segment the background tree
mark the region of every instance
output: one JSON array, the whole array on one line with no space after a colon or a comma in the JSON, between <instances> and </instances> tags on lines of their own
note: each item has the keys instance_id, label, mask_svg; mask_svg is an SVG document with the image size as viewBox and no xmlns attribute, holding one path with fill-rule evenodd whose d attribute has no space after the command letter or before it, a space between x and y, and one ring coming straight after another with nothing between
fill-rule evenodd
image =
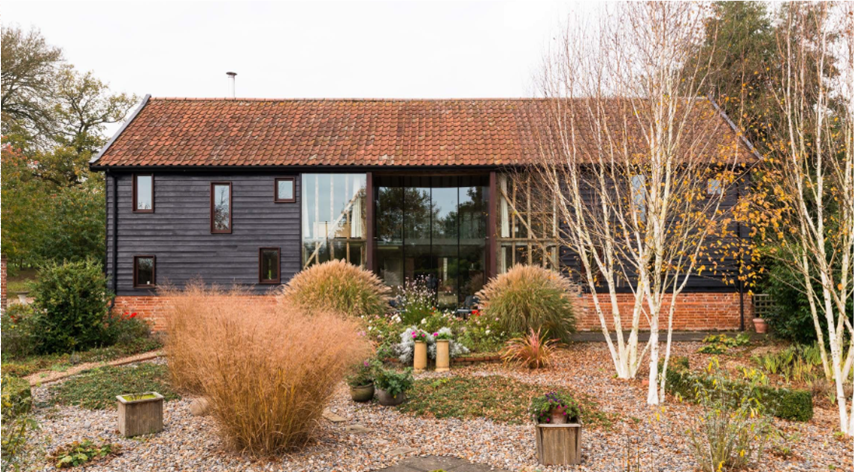
<instances>
[{"instance_id":1,"label":"background tree","mask_svg":"<svg viewBox=\"0 0 854 472\"><path fill-rule=\"evenodd\" d=\"M675 303L690 277L711 269L712 252L726 247L712 248L708 243L713 233L726 242L733 225L720 203L736 180L740 143L733 135L723 134L715 107L704 97L714 49L704 61L695 56L704 40L704 21L709 17L708 4L648 2L619 4L593 29L567 30L558 51L547 59L542 84L550 118L542 131L541 152L534 167L550 208L556 196L561 244L572 250L579 262L582 280L592 294L604 290L604 297L591 297L619 378L634 378L648 351L649 379L648 404L658 404L664 396L664 376L658 377L660 328L667 329L664 369L669 358ZM638 333L643 317L650 327L650 342L638 353ZM618 292L628 285L634 298L628 309L620 306ZM609 320L614 326L616 345L609 339ZM589 25L587 21L575 19L574 24ZM627 340L622 333L631 329Z\"/></svg>"},{"instance_id":2,"label":"background tree","mask_svg":"<svg viewBox=\"0 0 854 472\"><path fill-rule=\"evenodd\" d=\"M848 3L791 3L785 9L785 18L778 31L778 60L781 66L780 88L774 98L783 119L772 131L773 141L768 153L769 171L757 199L764 214L759 232L772 240L764 252L781 264L786 264L797 277L790 285L801 291L806 299L817 337L826 376L834 381L841 431L854 435L854 412L849 411L844 391L854 363L854 328L852 324L851 300L854 288L854 7Z\"/></svg>"},{"instance_id":3,"label":"background tree","mask_svg":"<svg viewBox=\"0 0 854 472\"><path fill-rule=\"evenodd\" d=\"M104 180L102 174L89 172L88 161L106 143L105 126L123 120L136 100L134 96L112 93L107 85L94 77L91 72L79 73L70 65L63 62L61 50L48 45L37 29L25 34L17 28L3 26L3 99L2 122L4 145L2 149L2 228L3 250L13 265L35 265L51 260L78 260L88 257L103 257L104 245L103 236L105 216L103 201Z\"/></svg>"}]
</instances>

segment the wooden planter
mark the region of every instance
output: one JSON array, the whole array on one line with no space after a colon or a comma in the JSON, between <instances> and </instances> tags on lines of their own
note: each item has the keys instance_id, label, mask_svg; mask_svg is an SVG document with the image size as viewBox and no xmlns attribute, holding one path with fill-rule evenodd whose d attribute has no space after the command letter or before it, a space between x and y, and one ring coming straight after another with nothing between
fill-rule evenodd
<instances>
[{"instance_id":1,"label":"wooden planter","mask_svg":"<svg viewBox=\"0 0 854 472\"><path fill-rule=\"evenodd\" d=\"M568 423L566 424L537 424L535 429L538 461L543 465L576 465L581 463L581 423Z\"/></svg>"},{"instance_id":2,"label":"wooden planter","mask_svg":"<svg viewBox=\"0 0 854 472\"><path fill-rule=\"evenodd\" d=\"M117 396L118 410L118 428L121 435L128 437L161 432L163 428L163 396L156 392L147 392L142 394ZM137 400L133 397L142 397Z\"/></svg>"}]
</instances>

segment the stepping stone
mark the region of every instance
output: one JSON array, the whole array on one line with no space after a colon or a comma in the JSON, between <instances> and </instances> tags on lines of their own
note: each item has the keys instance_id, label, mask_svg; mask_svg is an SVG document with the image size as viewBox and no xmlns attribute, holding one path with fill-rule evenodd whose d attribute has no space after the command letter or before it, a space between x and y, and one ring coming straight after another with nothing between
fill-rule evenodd
<instances>
[{"instance_id":1,"label":"stepping stone","mask_svg":"<svg viewBox=\"0 0 854 472\"><path fill-rule=\"evenodd\" d=\"M372 432L373 430L362 425L358 424L349 425L344 427L344 431L355 434L363 434Z\"/></svg>"},{"instance_id":2,"label":"stepping stone","mask_svg":"<svg viewBox=\"0 0 854 472\"><path fill-rule=\"evenodd\" d=\"M405 455L410 453L417 452L417 449L409 447L400 447L390 451L389 453L392 457L405 456Z\"/></svg>"},{"instance_id":3,"label":"stepping stone","mask_svg":"<svg viewBox=\"0 0 854 472\"><path fill-rule=\"evenodd\" d=\"M327 409L328 410L324 410L322 416L329 421L333 422L334 423L340 423L348 421L343 417L334 413Z\"/></svg>"}]
</instances>

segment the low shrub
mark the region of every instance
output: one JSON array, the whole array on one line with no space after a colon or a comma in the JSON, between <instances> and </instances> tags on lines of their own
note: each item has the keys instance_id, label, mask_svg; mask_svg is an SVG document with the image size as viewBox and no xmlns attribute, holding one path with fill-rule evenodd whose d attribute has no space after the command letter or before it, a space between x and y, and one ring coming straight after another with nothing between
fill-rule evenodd
<instances>
[{"instance_id":1,"label":"low shrub","mask_svg":"<svg viewBox=\"0 0 854 472\"><path fill-rule=\"evenodd\" d=\"M282 295L282 304L291 307L300 307L307 312L319 311L334 312L359 317L382 314L387 312L390 290L374 273L341 260L334 260L313 266L298 273L284 288Z\"/></svg>"},{"instance_id":2,"label":"low shrub","mask_svg":"<svg viewBox=\"0 0 854 472\"><path fill-rule=\"evenodd\" d=\"M8 414L12 416L17 416L26 414L30 412L32 407L32 396L30 384L26 379L4 376L2 383L2 389L4 401L3 410L4 408L4 414Z\"/></svg>"},{"instance_id":3,"label":"low shrub","mask_svg":"<svg viewBox=\"0 0 854 472\"><path fill-rule=\"evenodd\" d=\"M773 416L784 419L796 421L809 421L813 415L813 408L812 393L808 391L783 388L776 388L760 385L724 379L727 388L745 397L749 392L760 402L763 410ZM674 366L668 369L666 383L668 391L673 394L681 396L685 400L692 401L696 400L698 385L704 385L710 389L718 379L713 378L702 375L696 375L686 369Z\"/></svg>"},{"instance_id":4,"label":"low shrub","mask_svg":"<svg viewBox=\"0 0 854 472\"><path fill-rule=\"evenodd\" d=\"M39 270L37 281L32 284L32 292L36 314L35 327L39 351L47 353L80 350L110 343L105 341L105 320L108 309L109 294L101 265L91 258L80 262L49 263Z\"/></svg>"},{"instance_id":5,"label":"low shrub","mask_svg":"<svg viewBox=\"0 0 854 472\"><path fill-rule=\"evenodd\" d=\"M523 365L530 369L536 369L546 367L550 364L554 341L545 339L545 335L541 335L539 329L535 332L532 328L528 335L510 340L501 354L502 359L505 364L514 364Z\"/></svg>"},{"instance_id":6,"label":"low shrub","mask_svg":"<svg viewBox=\"0 0 854 472\"><path fill-rule=\"evenodd\" d=\"M556 338L563 342L570 342L570 336L575 330L575 319L571 297L572 285L569 280L556 272L535 266L517 265L505 273L491 280L478 294L486 315L495 318L504 331L512 333L527 333L530 329L541 330L550 338Z\"/></svg>"},{"instance_id":7,"label":"low shrub","mask_svg":"<svg viewBox=\"0 0 854 472\"><path fill-rule=\"evenodd\" d=\"M35 323L36 317L32 305L26 304L13 304L8 307L0 317L0 332L3 358L23 358L35 354L38 350L38 338Z\"/></svg>"},{"instance_id":8,"label":"low shrub","mask_svg":"<svg viewBox=\"0 0 854 472\"><path fill-rule=\"evenodd\" d=\"M148 338L151 334L151 328L149 323L140 317L134 312L127 312L113 315L106 318L105 326L104 339L108 344L130 344L140 339Z\"/></svg>"},{"instance_id":9,"label":"low shrub","mask_svg":"<svg viewBox=\"0 0 854 472\"><path fill-rule=\"evenodd\" d=\"M38 423L28 414L15 415L6 413L15 409L15 407L7 396L3 394L2 403L3 419L2 437L0 437L0 451L2 451L2 458L0 462L3 471L31 470L32 465L38 462L44 455L30 438L30 433L38 429Z\"/></svg>"},{"instance_id":10,"label":"low shrub","mask_svg":"<svg viewBox=\"0 0 854 472\"><path fill-rule=\"evenodd\" d=\"M192 388L208 398L211 412L226 443L235 449L261 455L270 455L304 445L311 439L337 383L342 380L348 368L371 353L365 336L360 336L359 320L341 317L340 313L320 311L307 314L290 305L273 306L259 303L248 303L242 293L236 290L225 292L195 284L182 291L171 291L172 300L167 315L167 348L175 382L185 388Z\"/></svg>"},{"instance_id":11,"label":"low shrub","mask_svg":"<svg viewBox=\"0 0 854 472\"><path fill-rule=\"evenodd\" d=\"M84 408L96 410L116 407L116 396L126 394L141 393L149 391L158 391L167 401L180 398L169 383L169 369L164 365L146 362L138 364L116 367L108 366L92 369L58 384L54 384L48 387L51 392L51 402L64 405L74 405Z\"/></svg>"},{"instance_id":12,"label":"low shrub","mask_svg":"<svg viewBox=\"0 0 854 472\"><path fill-rule=\"evenodd\" d=\"M93 462L104 459L112 455L117 453L121 450L121 446L117 444L107 443L96 444L87 439L82 441L77 441L60 447L49 456L57 469L69 468L84 465L91 465Z\"/></svg>"},{"instance_id":13,"label":"low shrub","mask_svg":"<svg viewBox=\"0 0 854 472\"><path fill-rule=\"evenodd\" d=\"M700 348L697 352L708 354L724 354L732 347L738 347L748 345L750 342L750 336L746 333L741 333L734 338L729 337L725 334L713 335L706 336L702 341L706 344Z\"/></svg>"},{"instance_id":14,"label":"low shrub","mask_svg":"<svg viewBox=\"0 0 854 472\"><path fill-rule=\"evenodd\" d=\"M395 398L399 395L411 389L414 381L411 368L407 368L400 372L389 369L380 368L376 371L375 378L375 387L386 392L390 395Z\"/></svg>"},{"instance_id":15,"label":"low shrub","mask_svg":"<svg viewBox=\"0 0 854 472\"><path fill-rule=\"evenodd\" d=\"M714 360L707 370L707 377L695 380L695 392L694 401L702 407L702 412L688 431L693 454L703 472L715 472L746 467L752 462L759 462L766 442L771 433L771 426L769 421L761 415L761 404L758 398L759 393L754 391L755 384L741 385L728 381Z\"/></svg>"}]
</instances>

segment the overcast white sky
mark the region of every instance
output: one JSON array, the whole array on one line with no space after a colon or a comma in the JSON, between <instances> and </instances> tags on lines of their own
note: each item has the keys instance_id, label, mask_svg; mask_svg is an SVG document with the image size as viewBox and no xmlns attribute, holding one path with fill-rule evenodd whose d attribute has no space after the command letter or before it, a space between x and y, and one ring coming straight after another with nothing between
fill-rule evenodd
<instances>
[{"instance_id":1,"label":"overcast white sky","mask_svg":"<svg viewBox=\"0 0 854 472\"><path fill-rule=\"evenodd\" d=\"M365 98L519 97L533 95L531 76L537 71L543 52L570 12L589 9L579 3L523 1L438 2L418 1L371 2L365 1L333 2L213 2L191 1L151 2L91 2L79 1L45 2L31 0L3 2L2 23L38 27L50 43L62 47L68 61L82 70L90 70L117 91L158 96L221 97L228 93L225 71L237 71L237 97L294 98Z\"/></svg>"}]
</instances>

